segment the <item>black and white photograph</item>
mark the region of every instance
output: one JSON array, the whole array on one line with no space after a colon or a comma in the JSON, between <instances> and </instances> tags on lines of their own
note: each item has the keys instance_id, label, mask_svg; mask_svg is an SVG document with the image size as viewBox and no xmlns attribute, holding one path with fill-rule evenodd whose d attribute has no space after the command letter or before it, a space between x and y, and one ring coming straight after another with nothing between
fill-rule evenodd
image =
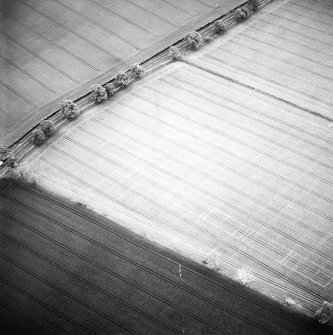
<instances>
[{"instance_id":1,"label":"black and white photograph","mask_svg":"<svg viewBox=\"0 0 333 335\"><path fill-rule=\"evenodd\" d=\"M0 0L0 335L333 335L333 0Z\"/></svg>"}]
</instances>

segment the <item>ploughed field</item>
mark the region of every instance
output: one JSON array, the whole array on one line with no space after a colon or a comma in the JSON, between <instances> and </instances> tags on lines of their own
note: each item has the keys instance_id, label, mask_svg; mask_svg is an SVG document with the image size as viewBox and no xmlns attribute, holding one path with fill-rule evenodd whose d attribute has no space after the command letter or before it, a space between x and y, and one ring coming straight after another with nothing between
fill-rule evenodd
<instances>
[{"instance_id":1,"label":"ploughed field","mask_svg":"<svg viewBox=\"0 0 333 335\"><path fill-rule=\"evenodd\" d=\"M219 46L204 54L195 62L209 69L230 77L243 83L264 91L280 99L284 99L305 109L332 118L333 98L333 3L328 1L295 0L277 1L262 10L255 20L251 20L235 29L232 36L223 40Z\"/></svg>"},{"instance_id":2,"label":"ploughed field","mask_svg":"<svg viewBox=\"0 0 333 335\"><path fill-rule=\"evenodd\" d=\"M23 183L15 183L0 192L1 205L0 210L1 272L0 277L1 293L0 306L2 334L143 334L255 334L298 335L318 334L322 335L329 334L329 328L317 325L313 319L297 314L245 287L191 262L176 254L157 247L141 237L106 219L87 210L80 204L74 204Z\"/></svg>"},{"instance_id":3,"label":"ploughed field","mask_svg":"<svg viewBox=\"0 0 333 335\"><path fill-rule=\"evenodd\" d=\"M158 45L169 35L179 32L179 39L183 36L182 29L195 21L209 16L215 11L218 16L241 4L242 0L188 0L184 1L168 0L105 0L101 1L91 0L0 0L1 27L0 34L0 55L1 69L0 92L0 145L9 145L49 114L58 108L58 103L69 94L78 98L94 79L107 71L114 69L125 70L122 66L134 56L145 53L145 57L152 56ZM156 47L151 55L147 50L151 47Z\"/></svg>"},{"instance_id":4,"label":"ploughed field","mask_svg":"<svg viewBox=\"0 0 333 335\"><path fill-rule=\"evenodd\" d=\"M86 204L100 213L158 243L230 277L249 281L248 285L279 301L290 298L313 312L324 299L332 300L333 291L332 226L332 150L333 136L328 122L281 101L188 64L176 64L138 82L114 100L94 108L73 123L64 128L25 161L26 168L36 175L37 181L49 189Z\"/></svg>"}]
</instances>

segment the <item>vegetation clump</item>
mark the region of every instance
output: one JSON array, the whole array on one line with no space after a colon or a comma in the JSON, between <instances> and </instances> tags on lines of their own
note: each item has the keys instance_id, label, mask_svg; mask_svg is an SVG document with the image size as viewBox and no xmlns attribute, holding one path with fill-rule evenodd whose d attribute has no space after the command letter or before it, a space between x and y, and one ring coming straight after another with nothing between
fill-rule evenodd
<instances>
[{"instance_id":1,"label":"vegetation clump","mask_svg":"<svg viewBox=\"0 0 333 335\"><path fill-rule=\"evenodd\" d=\"M0 161L3 161L7 160L8 166L12 168L14 168L18 165L17 162L18 159L16 155L6 147L0 147Z\"/></svg>"},{"instance_id":2,"label":"vegetation clump","mask_svg":"<svg viewBox=\"0 0 333 335\"><path fill-rule=\"evenodd\" d=\"M214 28L216 33L221 35L225 33L226 29L226 27L222 20L216 20L214 24Z\"/></svg>"},{"instance_id":3,"label":"vegetation clump","mask_svg":"<svg viewBox=\"0 0 333 335\"><path fill-rule=\"evenodd\" d=\"M91 86L92 92L92 98L95 102L96 103L100 103L107 99L108 96L106 90L103 86L98 84L95 84Z\"/></svg>"},{"instance_id":4,"label":"vegetation clump","mask_svg":"<svg viewBox=\"0 0 333 335\"><path fill-rule=\"evenodd\" d=\"M179 48L175 46L171 46L169 49L169 54L173 61L175 61L183 59L183 57Z\"/></svg>"},{"instance_id":5,"label":"vegetation clump","mask_svg":"<svg viewBox=\"0 0 333 335\"><path fill-rule=\"evenodd\" d=\"M247 5L248 9L254 12L255 12L259 9L260 3L260 1L258 0L249 0L247 3Z\"/></svg>"},{"instance_id":6,"label":"vegetation clump","mask_svg":"<svg viewBox=\"0 0 333 335\"><path fill-rule=\"evenodd\" d=\"M296 301L289 297L288 297L284 300L284 304L290 308L292 308L292 309L300 311L302 308L302 306L296 302Z\"/></svg>"},{"instance_id":7,"label":"vegetation clump","mask_svg":"<svg viewBox=\"0 0 333 335\"><path fill-rule=\"evenodd\" d=\"M46 137L44 133L41 128L38 128L34 130L32 136L32 140L35 145L40 145L45 141Z\"/></svg>"},{"instance_id":8,"label":"vegetation clump","mask_svg":"<svg viewBox=\"0 0 333 335\"><path fill-rule=\"evenodd\" d=\"M207 36L203 38L204 43L208 43L211 42L212 38L208 36Z\"/></svg>"},{"instance_id":9,"label":"vegetation clump","mask_svg":"<svg viewBox=\"0 0 333 335\"><path fill-rule=\"evenodd\" d=\"M6 159L9 153L9 151L7 147L0 147L0 160L2 160Z\"/></svg>"},{"instance_id":10,"label":"vegetation clump","mask_svg":"<svg viewBox=\"0 0 333 335\"><path fill-rule=\"evenodd\" d=\"M133 64L130 69L132 76L136 79L141 78L143 75L145 71L143 67L139 64Z\"/></svg>"},{"instance_id":11,"label":"vegetation clump","mask_svg":"<svg viewBox=\"0 0 333 335\"><path fill-rule=\"evenodd\" d=\"M116 87L114 83L110 82L111 83L107 83L105 86L105 87L108 97L112 97L116 92L117 91Z\"/></svg>"},{"instance_id":12,"label":"vegetation clump","mask_svg":"<svg viewBox=\"0 0 333 335\"><path fill-rule=\"evenodd\" d=\"M242 8L240 8L236 9L235 13L236 17L236 20L239 22L243 21L247 19L249 15L249 11L248 8L244 7Z\"/></svg>"},{"instance_id":13,"label":"vegetation clump","mask_svg":"<svg viewBox=\"0 0 333 335\"><path fill-rule=\"evenodd\" d=\"M192 31L194 32L191 32L187 35L186 40L189 44L191 48L191 49L196 50L200 48L203 44L204 42L202 37L200 33L196 31Z\"/></svg>"},{"instance_id":14,"label":"vegetation clump","mask_svg":"<svg viewBox=\"0 0 333 335\"><path fill-rule=\"evenodd\" d=\"M40 125L39 124L41 130L42 130L46 137L50 137L51 136L55 133L56 129L54 123L52 121L48 120L45 120L41 122Z\"/></svg>"},{"instance_id":15,"label":"vegetation clump","mask_svg":"<svg viewBox=\"0 0 333 335\"><path fill-rule=\"evenodd\" d=\"M18 158L13 152L9 152L7 158L8 166L12 168L16 168L18 165Z\"/></svg>"},{"instance_id":16,"label":"vegetation clump","mask_svg":"<svg viewBox=\"0 0 333 335\"><path fill-rule=\"evenodd\" d=\"M75 119L79 114L79 112L75 103L71 100L65 100L60 104L61 110L61 112L64 117L68 119Z\"/></svg>"},{"instance_id":17,"label":"vegetation clump","mask_svg":"<svg viewBox=\"0 0 333 335\"><path fill-rule=\"evenodd\" d=\"M124 88L128 86L130 83L130 81L129 74L125 72L121 72L116 76L115 81L116 88L117 87Z\"/></svg>"},{"instance_id":18,"label":"vegetation clump","mask_svg":"<svg viewBox=\"0 0 333 335\"><path fill-rule=\"evenodd\" d=\"M324 324L328 323L329 321L333 319L333 303L327 302L329 301L324 301L322 307L321 307L315 312L314 317L319 323Z\"/></svg>"}]
</instances>

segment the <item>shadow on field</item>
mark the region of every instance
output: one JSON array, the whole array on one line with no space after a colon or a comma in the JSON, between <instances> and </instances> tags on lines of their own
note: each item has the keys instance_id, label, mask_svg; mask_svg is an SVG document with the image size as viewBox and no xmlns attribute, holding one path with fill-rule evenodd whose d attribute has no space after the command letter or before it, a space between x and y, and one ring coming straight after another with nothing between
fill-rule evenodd
<instances>
[{"instance_id":1,"label":"shadow on field","mask_svg":"<svg viewBox=\"0 0 333 335\"><path fill-rule=\"evenodd\" d=\"M2 334L187 334L274 334L278 335L289 334L332 334L332 327L318 325L312 318L295 312L222 275L160 247L86 208L84 204L71 202L46 192L21 181L1 180L0 185L1 251L1 269L0 273L1 291L0 309Z\"/></svg>"}]
</instances>

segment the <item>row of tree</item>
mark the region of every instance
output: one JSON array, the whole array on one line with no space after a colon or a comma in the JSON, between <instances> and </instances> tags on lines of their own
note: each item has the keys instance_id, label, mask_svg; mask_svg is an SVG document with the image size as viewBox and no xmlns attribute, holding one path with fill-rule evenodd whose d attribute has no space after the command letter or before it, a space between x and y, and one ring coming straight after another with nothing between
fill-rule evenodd
<instances>
[{"instance_id":1,"label":"row of tree","mask_svg":"<svg viewBox=\"0 0 333 335\"><path fill-rule=\"evenodd\" d=\"M143 76L144 72L144 68L138 64L134 64L128 71L119 73L114 80L104 85L96 84L92 85L91 99L96 103L100 103L112 96L120 89L127 87L132 81ZM41 145L48 137L52 136L56 129L55 123L49 120L44 120L39 125L32 133L32 142L36 145ZM234 11L237 21L242 21L248 18L251 12L257 11L260 5L260 0L249 0L246 5L239 8ZM206 43L210 41L210 37L204 37L197 31L192 31L185 38L185 40L192 50L196 50L202 47ZM80 113L75 103L71 100L64 100L60 106L61 112L64 117L69 120L75 119ZM11 162L12 166L15 162L15 155L5 148L0 148L0 160L6 159ZM171 46L169 52L170 57L174 60L181 60L183 57L179 48L175 46ZM227 28L221 19L214 22L214 29L217 34L224 34Z\"/></svg>"}]
</instances>

